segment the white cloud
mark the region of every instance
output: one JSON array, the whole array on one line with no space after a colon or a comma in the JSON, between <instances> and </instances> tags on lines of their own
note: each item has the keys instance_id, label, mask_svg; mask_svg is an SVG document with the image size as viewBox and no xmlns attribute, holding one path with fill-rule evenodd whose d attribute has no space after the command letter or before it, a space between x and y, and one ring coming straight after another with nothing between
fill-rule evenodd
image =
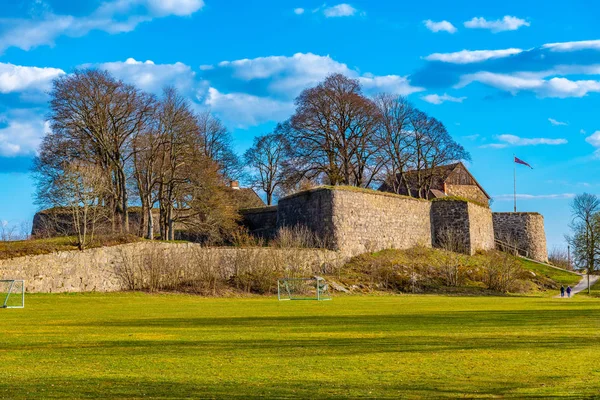
<instances>
[{"instance_id":1,"label":"white cloud","mask_svg":"<svg viewBox=\"0 0 600 400\"><path fill-rule=\"evenodd\" d=\"M289 99L293 99L305 88L316 85L329 75L335 73L341 73L352 78L359 79L365 90L369 92L388 91L396 94L407 95L424 89L412 86L406 77L396 75L376 76L369 74L360 75L357 71L351 69L345 64L334 60L329 56L322 56L309 53L297 53L290 57L286 56L273 56L222 62L217 65L221 68L230 69L233 78L245 81L260 80L268 81L268 91L274 95Z\"/></svg>"},{"instance_id":2,"label":"white cloud","mask_svg":"<svg viewBox=\"0 0 600 400\"><path fill-rule=\"evenodd\" d=\"M530 26L530 23L523 19L512 16L507 15L500 20L489 21L482 17L475 17L468 21L464 22L464 27L472 29L487 29L494 33L505 31L513 31L518 29L523 26Z\"/></svg>"},{"instance_id":3,"label":"white cloud","mask_svg":"<svg viewBox=\"0 0 600 400\"><path fill-rule=\"evenodd\" d=\"M183 93L187 94L192 97L196 96L195 92L200 84L195 78L195 74L189 66L180 62L172 64L156 64L149 60L143 62L130 58L123 62L109 62L100 64L88 65L84 65L84 67L92 66L101 69L108 70L116 77L126 82L133 84L142 89L154 93L159 94L165 86L173 86Z\"/></svg>"},{"instance_id":4,"label":"white cloud","mask_svg":"<svg viewBox=\"0 0 600 400\"><path fill-rule=\"evenodd\" d=\"M50 131L49 125L40 114L32 110L22 109L17 109L0 116L0 120L4 121L6 126L0 129L0 156L9 157L28 155L32 155L36 153L43 136Z\"/></svg>"},{"instance_id":5,"label":"white cloud","mask_svg":"<svg viewBox=\"0 0 600 400\"><path fill-rule=\"evenodd\" d=\"M455 88L461 88L466 86L473 82L478 82L515 94L521 91L533 91L539 97L567 98L570 97L582 97L591 92L600 92L600 81L588 80L582 80L572 81L566 78L558 77L554 77L548 80L540 78L540 75L546 75L546 73L524 73L502 74L484 71L471 74L463 75Z\"/></svg>"},{"instance_id":6,"label":"white cloud","mask_svg":"<svg viewBox=\"0 0 600 400\"><path fill-rule=\"evenodd\" d=\"M597 148L600 148L600 131L595 131L595 132L586 138L585 141Z\"/></svg>"},{"instance_id":7,"label":"white cloud","mask_svg":"<svg viewBox=\"0 0 600 400\"><path fill-rule=\"evenodd\" d=\"M42 92L50 89L52 80L65 73L63 70L55 68L46 68L23 66L16 65L8 63L0 63L0 93L8 93L28 91L37 91Z\"/></svg>"},{"instance_id":8,"label":"white cloud","mask_svg":"<svg viewBox=\"0 0 600 400\"><path fill-rule=\"evenodd\" d=\"M446 101L451 102L461 103L467 98L465 97L455 97L448 95L445 93L442 95L434 94L430 94L422 97L423 100L432 104L436 104L437 105L441 104Z\"/></svg>"},{"instance_id":9,"label":"white cloud","mask_svg":"<svg viewBox=\"0 0 600 400\"><path fill-rule=\"evenodd\" d=\"M434 53L424 58L429 61L438 61L457 64L465 64L476 63L492 59L502 58L521 53L523 50L516 48L508 48L510 49L490 50L466 50L450 53Z\"/></svg>"},{"instance_id":10,"label":"white cloud","mask_svg":"<svg viewBox=\"0 0 600 400\"><path fill-rule=\"evenodd\" d=\"M398 95L407 95L425 90L424 88L412 86L408 78L396 75L378 76L372 76L367 75L358 77L358 79L364 89L367 93L374 94L380 92L387 92Z\"/></svg>"},{"instance_id":11,"label":"white cloud","mask_svg":"<svg viewBox=\"0 0 600 400\"><path fill-rule=\"evenodd\" d=\"M517 199L524 200L541 200L564 199L570 199L576 196L574 193L561 193L557 194L544 194L540 195L522 194L516 194ZM514 194L503 194L501 195L492 196L495 201L514 201Z\"/></svg>"},{"instance_id":12,"label":"white cloud","mask_svg":"<svg viewBox=\"0 0 600 400\"><path fill-rule=\"evenodd\" d=\"M515 135L509 134L503 134L496 137L500 143L493 143L481 147L502 148L513 146L525 146L548 145L560 145L568 143L567 139L535 138L523 138Z\"/></svg>"},{"instance_id":13,"label":"white cloud","mask_svg":"<svg viewBox=\"0 0 600 400\"><path fill-rule=\"evenodd\" d=\"M583 41L562 42L543 44L542 48L550 49L551 51L560 52L566 52L584 50L588 49L595 50L600 50L600 40L587 40Z\"/></svg>"},{"instance_id":14,"label":"white cloud","mask_svg":"<svg viewBox=\"0 0 600 400\"><path fill-rule=\"evenodd\" d=\"M304 14L305 10L304 8L296 8L295 7L294 12L296 15L300 15Z\"/></svg>"},{"instance_id":15,"label":"white cloud","mask_svg":"<svg viewBox=\"0 0 600 400\"><path fill-rule=\"evenodd\" d=\"M152 15L160 17L171 15L178 16L186 16L190 15L204 7L204 0L141 0L136 3L147 4L147 5Z\"/></svg>"},{"instance_id":16,"label":"white cloud","mask_svg":"<svg viewBox=\"0 0 600 400\"><path fill-rule=\"evenodd\" d=\"M580 134L586 134L586 131L584 129L580 129Z\"/></svg>"},{"instance_id":17,"label":"white cloud","mask_svg":"<svg viewBox=\"0 0 600 400\"><path fill-rule=\"evenodd\" d=\"M328 18L335 17L346 17L353 16L359 11L347 3L343 3L330 7L328 7L323 10L323 14Z\"/></svg>"},{"instance_id":18,"label":"white cloud","mask_svg":"<svg viewBox=\"0 0 600 400\"><path fill-rule=\"evenodd\" d=\"M202 79L211 84L206 99L206 104L223 116L223 119L246 126L266 121L278 121L289 117L294 110L293 101L304 89L314 86L323 81L329 74L340 73L359 81L367 94L373 94L384 91L400 95L405 95L424 90L423 88L412 86L407 77L395 75L386 75L378 76L367 73L362 74L335 60L328 56L322 56L309 53L298 53L291 56L272 56L219 62L214 69L202 72Z\"/></svg>"},{"instance_id":19,"label":"white cloud","mask_svg":"<svg viewBox=\"0 0 600 400\"><path fill-rule=\"evenodd\" d=\"M457 30L455 26L451 23L445 20L437 22L428 19L428 20L424 21L425 26L431 31L436 33L442 31L444 31L452 34L456 32Z\"/></svg>"},{"instance_id":20,"label":"white cloud","mask_svg":"<svg viewBox=\"0 0 600 400\"><path fill-rule=\"evenodd\" d=\"M234 121L235 125L239 127L244 127L256 125L265 122L283 120L293 113L294 105L292 101L279 101L271 98L255 96L245 93L228 93L226 94L220 93L217 89L210 87L206 99L205 104L225 119L229 121Z\"/></svg>"},{"instance_id":21,"label":"white cloud","mask_svg":"<svg viewBox=\"0 0 600 400\"><path fill-rule=\"evenodd\" d=\"M64 35L71 37L81 37L94 30L98 30L112 34L128 32L133 30L141 23L154 19L171 15L178 16L187 16L203 8L204 4L203 0L114 0L102 3L97 9L88 16L78 17L67 15L59 15L49 11L44 12L41 17L31 19L9 18L0 19L0 53L11 47L16 47L26 50L42 45L53 45L57 37Z\"/></svg>"},{"instance_id":22,"label":"white cloud","mask_svg":"<svg viewBox=\"0 0 600 400\"><path fill-rule=\"evenodd\" d=\"M555 119L551 118L548 118L548 121L554 126L567 126L568 124L569 123L559 121Z\"/></svg>"}]
</instances>

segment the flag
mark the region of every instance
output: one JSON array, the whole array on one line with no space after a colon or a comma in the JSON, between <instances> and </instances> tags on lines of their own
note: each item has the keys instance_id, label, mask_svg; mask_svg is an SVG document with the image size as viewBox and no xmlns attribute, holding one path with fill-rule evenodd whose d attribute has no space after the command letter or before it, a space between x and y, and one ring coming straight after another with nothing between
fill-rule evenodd
<instances>
[{"instance_id":1,"label":"flag","mask_svg":"<svg viewBox=\"0 0 600 400\"><path fill-rule=\"evenodd\" d=\"M514 162L518 164L520 164L530 167L532 169L534 168L526 162L520 159L515 156L514 158Z\"/></svg>"}]
</instances>

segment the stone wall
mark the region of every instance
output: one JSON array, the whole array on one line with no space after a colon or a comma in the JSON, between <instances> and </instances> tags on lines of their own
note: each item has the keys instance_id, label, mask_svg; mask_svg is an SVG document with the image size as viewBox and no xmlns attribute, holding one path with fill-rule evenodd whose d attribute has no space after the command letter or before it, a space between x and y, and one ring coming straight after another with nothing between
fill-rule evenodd
<instances>
[{"instance_id":1,"label":"stone wall","mask_svg":"<svg viewBox=\"0 0 600 400\"><path fill-rule=\"evenodd\" d=\"M459 235L460 249L470 254L495 248L495 239L501 239L507 232L518 237L522 247L527 250L529 256L541 261L547 261L546 242L542 216L534 213L520 213L512 216L508 213L495 213L493 220L490 208L473 202L456 199L444 198L431 202L383 192L341 187L323 187L298 193L280 200L277 210L276 228L287 226L305 226L326 241L330 248L348 255L353 255L388 248L404 249L418 245L431 246L440 244L443 235L450 230ZM266 228L271 229L275 216L275 208L269 208L255 218L256 230L264 220ZM475 186L461 185L451 185L454 189ZM500 214L509 214L506 218Z\"/></svg>"},{"instance_id":2,"label":"stone wall","mask_svg":"<svg viewBox=\"0 0 600 400\"><path fill-rule=\"evenodd\" d=\"M507 242L512 246L514 241L518 249L522 250L530 258L540 261L547 262L548 258L546 243L546 238L544 228L544 220L542 215L538 213L516 212L494 212L493 217L494 235L497 240Z\"/></svg>"},{"instance_id":3,"label":"stone wall","mask_svg":"<svg viewBox=\"0 0 600 400\"><path fill-rule=\"evenodd\" d=\"M337 244L335 240L333 221L333 195L332 190L324 188L318 188L311 190L303 191L281 199L278 204L277 228L300 226L304 226L321 238L331 244L332 249L337 249Z\"/></svg>"},{"instance_id":4,"label":"stone wall","mask_svg":"<svg viewBox=\"0 0 600 400\"><path fill-rule=\"evenodd\" d=\"M329 248L350 256L390 248L405 249L420 245L430 247L435 244L439 244L441 234L449 229L459 233L463 251L473 255L476 251L494 249L494 243L492 219L490 208L460 200L448 200L433 202L384 192L344 187L322 187L303 192L281 199L278 206L276 228L295 226L304 226L319 236L327 244ZM254 229L260 230L260 223L264 223L264 229L270 229L274 218L274 208L264 210L254 221Z\"/></svg>"},{"instance_id":5,"label":"stone wall","mask_svg":"<svg viewBox=\"0 0 600 400\"><path fill-rule=\"evenodd\" d=\"M469 226L471 249L474 252L480 251L493 250L495 247L494 233L491 208L482 206L469 202L468 204Z\"/></svg>"},{"instance_id":6,"label":"stone wall","mask_svg":"<svg viewBox=\"0 0 600 400\"><path fill-rule=\"evenodd\" d=\"M242 220L243 225L247 228L251 234L268 239L275 237L277 229L277 218L278 210L277 206L270 206L272 207L256 208L241 210Z\"/></svg>"},{"instance_id":7,"label":"stone wall","mask_svg":"<svg viewBox=\"0 0 600 400\"><path fill-rule=\"evenodd\" d=\"M365 192L340 189L327 191L333 198L333 227L336 249L345 254L354 255L390 248L405 249L420 245L431 247L432 241L430 214L431 202L379 192Z\"/></svg>"},{"instance_id":8,"label":"stone wall","mask_svg":"<svg viewBox=\"0 0 600 400\"><path fill-rule=\"evenodd\" d=\"M336 264L344 260L340 254L332 251L316 249L237 248L209 248L191 243L180 243L151 242L147 241L117 246L91 249L83 251L71 251L35 256L22 257L6 260L0 260L0 279L22 279L26 281L26 291L30 293L83 292L97 291L102 292L119 291L125 288L123 281L119 276L118 271L127 261L155 251L163 251L170 255L190 260L199 259L196 252L202 252L206 259L210 259L222 269L222 275L227 276L233 275L235 267L234 259L250 259L273 260L277 258L282 262L294 262L296 267L305 268Z\"/></svg>"},{"instance_id":9,"label":"stone wall","mask_svg":"<svg viewBox=\"0 0 600 400\"><path fill-rule=\"evenodd\" d=\"M474 254L478 251L490 250L494 248L494 235L492 221L491 209L470 202L459 200L446 200L433 201L431 210L434 235L433 239L436 246L450 246L451 250L464 252L468 254Z\"/></svg>"},{"instance_id":10,"label":"stone wall","mask_svg":"<svg viewBox=\"0 0 600 400\"><path fill-rule=\"evenodd\" d=\"M472 200L481 204L482 205L488 205L489 201L487 197L479 187L475 185L464 185L450 184L446 184L446 193L450 196L454 196L461 197Z\"/></svg>"}]
</instances>

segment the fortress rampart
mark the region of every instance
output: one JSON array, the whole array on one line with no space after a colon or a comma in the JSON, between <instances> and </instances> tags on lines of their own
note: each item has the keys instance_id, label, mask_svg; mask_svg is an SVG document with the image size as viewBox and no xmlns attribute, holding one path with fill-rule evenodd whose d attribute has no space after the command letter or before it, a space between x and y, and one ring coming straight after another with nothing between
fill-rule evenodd
<instances>
[{"instance_id":1,"label":"fortress rampart","mask_svg":"<svg viewBox=\"0 0 600 400\"><path fill-rule=\"evenodd\" d=\"M434 234L433 239L433 244L438 247L443 247L445 243L450 246L450 249L458 249L468 254L474 254L480 250L490 250L495 248L492 218L492 214L490 209L470 202L445 198L432 202L432 223Z\"/></svg>"},{"instance_id":2,"label":"fortress rampart","mask_svg":"<svg viewBox=\"0 0 600 400\"><path fill-rule=\"evenodd\" d=\"M495 212L493 216L494 233L496 240L502 241L512 246L516 246L521 252L525 251L528 257L540 261L548 262L548 257L544 227L544 219L542 215L538 213L518 212Z\"/></svg>"},{"instance_id":3,"label":"fortress rampart","mask_svg":"<svg viewBox=\"0 0 600 400\"><path fill-rule=\"evenodd\" d=\"M304 226L322 238L327 243L329 248L350 256L390 248L405 249L418 245L429 247L440 245L447 232L452 231L462 250L470 255L481 250L489 250L494 248L494 234L491 210L487 207L458 198L444 198L435 202L387 193L356 188L338 187L322 187L298 193L280 200L276 213L276 222L273 223L274 208L243 211L245 223L253 234L273 237L277 229L284 227Z\"/></svg>"}]
</instances>

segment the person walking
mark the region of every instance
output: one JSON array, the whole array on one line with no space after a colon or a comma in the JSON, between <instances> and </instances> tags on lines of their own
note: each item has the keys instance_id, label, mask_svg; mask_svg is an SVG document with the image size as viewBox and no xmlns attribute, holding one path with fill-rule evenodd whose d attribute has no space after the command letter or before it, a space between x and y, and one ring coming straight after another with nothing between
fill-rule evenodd
<instances>
[{"instance_id":1,"label":"person walking","mask_svg":"<svg viewBox=\"0 0 600 400\"><path fill-rule=\"evenodd\" d=\"M564 285L561 285L560 291L561 295L561 298L564 297L565 293L565 290Z\"/></svg>"},{"instance_id":2,"label":"person walking","mask_svg":"<svg viewBox=\"0 0 600 400\"><path fill-rule=\"evenodd\" d=\"M571 295L571 292L572 290L570 286L568 286L566 290L567 294L567 295L570 299Z\"/></svg>"}]
</instances>

